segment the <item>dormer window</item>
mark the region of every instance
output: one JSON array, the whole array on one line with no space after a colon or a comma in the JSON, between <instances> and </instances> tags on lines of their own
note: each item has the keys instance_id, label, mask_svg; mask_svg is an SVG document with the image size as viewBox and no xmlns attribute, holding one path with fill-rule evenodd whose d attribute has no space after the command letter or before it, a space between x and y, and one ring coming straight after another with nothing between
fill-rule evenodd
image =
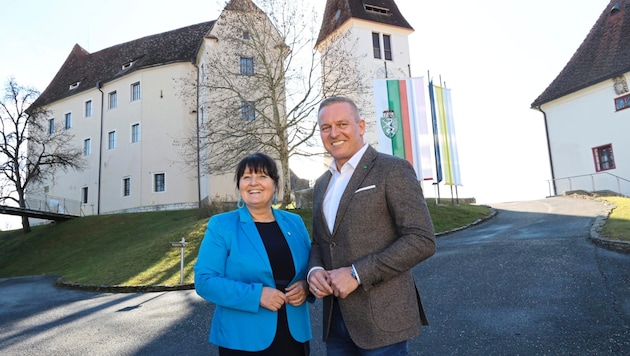
<instances>
[{"instance_id":1,"label":"dormer window","mask_svg":"<svg viewBox=\"0 0 630 356\"><path fill-rule=\"evenodd\" d=\"M618 16L622 11L622 10L619 2L615 2L610 8L609 13L608 20L618 19L620 17Z\"/></svg>"},{"instance_id":2,"label":"dormer window","mask_svg":"<svg viewBox=\"0 0 630 356\"><path fill-rule=\"evenodd\" d=\"M365 4L364 6L366 11L373 12L381 14L390 14L390 12L388 8L386 8L378 6Z\"/></svg>"},{"instance_id":3,"label":"dormer window","mask_svg":"<svg viewBox=\"0 0 630 356\"><path fill-rule=\"evenodd\" d=\"M131 61L122 65L122 70L125 70L131 67L133 63L133 61Z\"/></svg>"},{"instance_id":4,"label":"dormer window","mask_svg":"<svg viewBox=\"0 0 630 356\"><path fill-rule=\"evenodd\" d=\"M619 2L617 2L611 7L610 14L613 15L614 15L620 11L620 6Z\"/></svg>"},{"instance_id":5,"label":"dormer window","mask_svg":"<svg viewBox=\"0 0 630 356\"><path fill-rule=\"evenodd\" d=\"M77 81L77 82L70 84L69 89L69 90L73 90L77 88L80 84L80 81Z\"/></svg>"}]
</instances>

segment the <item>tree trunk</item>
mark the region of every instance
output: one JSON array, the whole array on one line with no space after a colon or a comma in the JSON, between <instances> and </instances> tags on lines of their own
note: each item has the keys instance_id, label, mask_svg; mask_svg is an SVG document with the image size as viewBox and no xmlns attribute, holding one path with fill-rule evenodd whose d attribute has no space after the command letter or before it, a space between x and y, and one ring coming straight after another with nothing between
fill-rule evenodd
<instances>
[{"instance_id":1,"label":"tree trunk","mask_svg":"<svg viewBox=\"0 0 630 356\"><path fill-rule=\"evenodd\" d=\"M29 219L27 216L22 216L22 228L23 234L27 234L31 232L31 229Z\"/></svg>"},{"instance_id":2,"label":"tree trunk","mask_svg":"<svg viewBox=\"0 0 630 356\"><path fill-rule=\"evenodd\" d=\"M290 177L291 177L288 159L288 157L281 157L281 163L283 174L282 180L283 186L283 192L282 203L280 207L282 209L286 209L291 202L291 186Z\"/></svg>"}]
</instances>

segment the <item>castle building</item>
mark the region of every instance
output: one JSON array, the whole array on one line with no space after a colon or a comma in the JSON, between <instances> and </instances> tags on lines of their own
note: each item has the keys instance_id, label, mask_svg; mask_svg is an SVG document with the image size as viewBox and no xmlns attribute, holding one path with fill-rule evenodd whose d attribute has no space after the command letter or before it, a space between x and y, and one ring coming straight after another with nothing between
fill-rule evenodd
<instances>
[{"instance_id":1,"label":"castle building","mask_svg":"<svg viewBox=\"0 0 630 356\"><path fill-rule=\"evenodd\" d=\"M630 0L613 0L606 7L582 43L560 73L531 105L532 109L540 111L544 118L552 177L549 186L549 195L559 195L576 190L593 191L610 191L630 197L630 141L626 138L630 129L630 93L627 82L630 74L630 46L626 45L630 28Z\"/></svg>"},{"instance_id":2,"label":"castle building","mask_svg":"<svg viewBox=\"0 0 630 356\"><path fill-rule=\"evenodd\" d=\"M47 108L51 114L48 120L48 130L70 130L76 147L82 147L86 168L81 171L53 171L50 178L29 189L31 195L42 194L81 201L83 215L174 209L196 208L203 202L217 197L229 201L236 201L237 195L232 174L213 174L202 169L199 161L186 165L176 142L189 141L213 112L201 108L212 93L202 89L210 78L202 69L205 63L219 59L232 67L235 79L243 81L251 77L258 65L256 55L244 55L226 47L230 21L235 21L244 12L264 13L250 0L230 0L217 20L205 22L141 38L90 53L76 44L51 82L33 105ZM225 120L252 120L254 101L236 102L235 115ZM184 83L194 83L192 90L185 91ZM259 16L260 21L268 21L267 16Z\"/></svg>"}]
</instances>

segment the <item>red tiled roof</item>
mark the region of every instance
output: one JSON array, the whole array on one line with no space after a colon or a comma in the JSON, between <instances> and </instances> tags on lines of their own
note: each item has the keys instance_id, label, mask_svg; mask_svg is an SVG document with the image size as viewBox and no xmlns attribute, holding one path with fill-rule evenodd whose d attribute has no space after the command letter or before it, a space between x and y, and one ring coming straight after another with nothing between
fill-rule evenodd
<instances>
[{"instance_id":1,"label":"red tiled roof","mask_svg":"<svg viewBox=\"0 0 630 356\"><path fill-rule=\"evenodd\" d=\"M607 6L583 42L558 76L530 106L534 109L544 104L595 84L615 77L630 71L630 46L628 42L630 38L630 0L613 0Z\"/></svg>"}]
</instances>

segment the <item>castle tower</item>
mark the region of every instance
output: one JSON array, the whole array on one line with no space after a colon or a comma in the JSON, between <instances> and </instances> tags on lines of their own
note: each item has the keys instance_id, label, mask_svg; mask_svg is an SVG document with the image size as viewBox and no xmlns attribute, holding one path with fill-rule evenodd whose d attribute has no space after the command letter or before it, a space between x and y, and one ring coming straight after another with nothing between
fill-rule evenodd
<instances>
[{"instance_id":1,"label":"castle tower","mask_svg":"<svg viewBox=\"0 0 630 356\"><path fill-rule=\"evenodd\" d=\"M387 78L410 78L410 55L408 37L414 30L400 12L394 0L327 0L321 27L316 46L321 55L324 68L333 66L344 67L345 73L355 73L356 79L360 84L360 88L349 94L356 102L367 125L365 141L375 146L377 142L375 127L373 80ZM336 46L346 47L344 51L329 50ZM324 97L331 96L324 85ZM335 58L335 56L344 56L345 58Z\"/></svg>"}]
</instances>

